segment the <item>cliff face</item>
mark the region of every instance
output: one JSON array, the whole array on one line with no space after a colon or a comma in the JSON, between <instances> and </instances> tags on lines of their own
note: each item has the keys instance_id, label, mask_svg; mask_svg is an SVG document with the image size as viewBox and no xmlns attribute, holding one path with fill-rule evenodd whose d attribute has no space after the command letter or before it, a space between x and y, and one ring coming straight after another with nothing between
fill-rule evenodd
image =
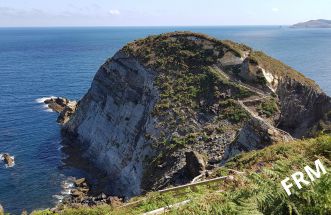
<instances>
[{"instance_id":1,"label":"cliff face","mask_svg":"<svg viewBox=\"0 0 331 215\"><path fill-rule=\"evenodd\" d=\"M316 132L323 130L330 133L330 120L323 120L326 116L330 114L331 106L330 97L320 91L310 86L304 85L293 80L289 79L284 79L279 85L277 89L277 93L282 104L281 108L282 115L279 121L279 127L291 133L296 138L315 136ZM323 122L327 124L323 126Z\"/></svg>"},{"instance_id":2,"label":"cliff face","mask_svg":"<svg viewBox=\"0 0 331 215\"><path fill-rule=\"evenodd\" d=\"M84 148L84 156L107 173L110 178L109 189L113 194L129 196L136 195L145 190L158 189L165 186L186 183L192 179L186 166L192 168L193 164L186 164L185 153L195 154L207 162L206 169L211 169L242 151L258 149L277 142L291 140L292 136L299 137L311 135L313 131L321 130L321 125L328 128L330 122L328 114L331 108L329 97L322 93L315 83L283 64L259 52L255 52L247 46L229 41L220 41L204 35L187 32L176 32L151 37L128 44L104 64L97 73L88 92L78 104L78 110L63 127L63 134L75 140L74 146Z\"/></svg>"},{"instance_id":3,"label":"cliff face","mask_svg":"<svg viewBox=\"0 0 331 215\"><path fill-rule=\"evenodd\" d=\"M81 147L85 148L86 156L108 173L111 180L110 188L117 194L136 195L140 193L140 187L143 170L143 159L150 154L151 147L144 135L146 132L157 133L154 129L154 122L150 115L158 96L158 91L153 84L154 76L153 71L145 68L135 59L126 55L122 52L118 52L114 57L106 62L99 70L96 75L88 92L79 103L79 108L72 119L65 125L66 131L76 136L81 143Z\"/></svg>"}]
</instances>

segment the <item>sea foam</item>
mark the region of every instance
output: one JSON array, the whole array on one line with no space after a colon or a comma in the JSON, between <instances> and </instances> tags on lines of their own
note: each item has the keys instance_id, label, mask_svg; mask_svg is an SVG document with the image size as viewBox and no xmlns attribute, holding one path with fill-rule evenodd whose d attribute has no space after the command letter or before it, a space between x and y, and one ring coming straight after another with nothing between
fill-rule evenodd
<instances>
[{"instance_id":1,"label":"sea foam","mask_svg":"<svg viewBox=\"0 0 331 215\"><path fill-rule=\"evenodd\" d=\"M74 187L74 182L75 178L73 177L68 177L66 180L62 181L61 187L62 187L61 193L59 194L53 195L53 198L56 199L57 202L62 202L62 201L66 196L70 195L72 190L75 186Z\"/></svg>"},{"instance_id":2,"label":"sea foam","mask_svg":"<svg viewBox=\"0 0 331 215\"><path fill-rule=\"evenodd\" d=\"M54 112L53 110L49 108L47 104L44 104L44 101L49 99L56 98L55 96L52 96L48 97L43 97L36 99L35 98L35 102L42 104L43 104L43 110L47 112Z\"/></svg>"}]
</instances>

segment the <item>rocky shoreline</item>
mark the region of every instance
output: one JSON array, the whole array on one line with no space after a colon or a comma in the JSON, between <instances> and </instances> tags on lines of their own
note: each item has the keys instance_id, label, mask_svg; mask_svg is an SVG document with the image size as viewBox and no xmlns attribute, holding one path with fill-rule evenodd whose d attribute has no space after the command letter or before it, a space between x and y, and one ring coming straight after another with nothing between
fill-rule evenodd
<instances>
[{"instance_id":1,"label":"rocky shoreline","mask_svg":"<svg viewBox=\"0 0 331 215\"><path fill-rule=\"evenodd\" d=\"M85 178L81 178L73 180L73 187L69 190L69 194L65 195L63 198L54 208L50 209L53 213L58 212L68 207L75 208L81 207L85 207L98 206L104 204L110 205L113 207L117 207L123 204L125 198L116 196L107 195L103 192L96 195L92 190L91 185ZM78 106L78 102L62 97L53 97L48 99L44 100L44 102L49 108L55 112L60 113L56 121L62 125L65 124L76 110Z\"/></svg>"},{"instance_id":2,"label":"rocky shoreline","mask_svg":"<svg viewBox=\"0 0 331 215\"><path fill-rule=\"evenodd\" d=\"M56 212L58 212L68 207L72 208L87 207L97 206L105 204L110 205L113 207L117 207L122 205L124 202L124 198L119 198L121 197L107 195L103 193L99 193L98 195L93 195L90 184L85 178L80 178L73 181L74 182L74 186L70 191L70 193L63 198L55 207L51 209L51 211Z\"/></svg>"}]
</instances>

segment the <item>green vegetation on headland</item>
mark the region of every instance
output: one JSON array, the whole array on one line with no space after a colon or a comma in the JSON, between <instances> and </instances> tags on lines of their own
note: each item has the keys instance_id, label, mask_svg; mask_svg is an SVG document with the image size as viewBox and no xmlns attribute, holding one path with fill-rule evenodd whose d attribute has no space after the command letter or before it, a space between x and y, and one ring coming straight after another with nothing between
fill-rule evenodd
<instances>
[{"instance_id":1,"label":"green vegetation on headland","mask_svg":"<svg viewBox=\"0 0 331 215\"><path fill-rule=\"evenodd\" d=\"M233 158L224 166L215 170L211 177L215 177L229 174L228 169L236 169L246 173L242 175L235 175L233 180L228 180L214 184L198 186L191 190L187 188L183 194L178 196L170 192L164 194L160 194L156 192L150 193L143 196L133 198L129 203L141 200L138 204L133 204L130 206L115 208L106 205L102 206L89 208L85 207L65 209L58 214L70 215L105 214L139 214L189 199L192 201L181 207L168 212L168 214L241 214L327 214L331 214L331 179L330 174L331 168L331 137L326 134L317 138L295 141L288 143L279 143L258 151L253 151L241 154ZM300 190L293 187L291 196L288 196L282 187L280 182L291 174L297 171L301 171L305 165L313 166L316 159L320 159L326 168L328 173L320 178L315 180L311 185L305 186ZM53 214L49 211L45 210L43 211L35 211L33 215Z\"/></svg>"},{"instance_id":2,"label":"green vegetation on headland","mask_svg":"<svg viewBox=\"0 0 331 215\"><path fill-rule=\"evenodd\" d=\"M231 120L234 123L244 123L249 117L239 105L236 105L234 100L248 97L255 94L254 93L233 82L229 81L211 66L217 63L218 58L224 54L224 48L229 49L235 56L242 56L246 46L227 41L222 41L200 34L189 32L178 32L153 36L130 43L122 49L124 52L137 58L146 66L155 70L158 74L156 77L156 84L160 92L160 97L153 111L153 115L161 118L164 123L160 125L165 134L167 131L176 130L182 137L192 135L199 133L203 134L210 133L203 128L198 128L191 123L190 119L195 119L199 114L207 116L214 115L213 120L209 122L217 126L222 118ZM171 149L177 142L179 147L188 141L177 141L166 139L159 139L156 144L160 147L160 143L171 143Z\"/></svg>"},{"instance_id":3,"label":"green vegetation on headland","mask_svg":"<svg viewBox=\"0 0 331 215\"><path fill-rule=\"evenodd\" d=\"M319 90L319 88L317 84L312 80L304 76L304 75L290 67L286 65L280 61L273 58L267 55L260 51L251 51L250 54L249 58L251 63L254 63L261 66L262 67L266 70L270 72L274 75L278 77L286 77L286 76L301 83Z\"/></svg>"},{"instance_id":4,"label":"green vegetation on headland","mask_svg":"<svg viewBox=\"0 0 331 215\"><path fill-rule=\"evenodd\" d=\"M330 169L330 136L321 136L315 139L308 139L289 142L293 137L274 126L282 122L286 131L305 125L301 130L305 132L313 126L327 128L330 116L325 114L326 120L314 114L318 111L325 112L329 105L327 96L320 95L321 91L315 83L289 67L274 59L243 45L228 41L221 41L204 35L188 32L176 32L150 37L130 43L119 52L119 59L115 57L106 63L113 63L126 71L129 76L131 72L151 75L153 83L145 85L137 90L145 97L155 97L152 103L153 107L143 118L152 117L155 130L151 131L146 129L139 132L145 143L154 152L141 158L143 166L140 188L148 193L144 195L132 198L129 202L119 206L104 205L93 207L82 206L88 203L61 205L60 214L138 214L187 200L191 202L172 211L168 214L320 214L330 213L330 180L327 175L301 190L297 190L289 197L279 183L290 174L301 169L306 165L310 165L318 158ZM222 181L183 189L178 194L173 191L162 193L156 191L162 188L189 182L199 174L210 179L231 174L233 169L245 172L245 174L237 174ZM227 161L222 168L218 164L237 153L225 151L230 144L234 150L243 151L258 149L271 145L264 149L241 154ZM187 152L200 155L195 157L200 164L192 167L200 171L196 174L188 174L192 163L186 156ZM139 67L128 67L123 59L130 59L129 63L138 61ZM114 73L103 73L107 70L100 70L101 74L114 75L112 81L117 84L116 69ZM35 214L44 214L48 211L36 211ZM317 129L321 134L328 129ZM316 99L321 99L322 103L315 104ZM307 106L306 110L300 110L301 106ZM308 101L302 99L309 94ZM288 117L283 119L277 120L283 115ZM294 97L290 102L285 99ZM141 104L147 106L144 100ZM309 114L315 119L310 119ZM104 94L108 94L106 88Z\"/></svg>"}]
</instances>

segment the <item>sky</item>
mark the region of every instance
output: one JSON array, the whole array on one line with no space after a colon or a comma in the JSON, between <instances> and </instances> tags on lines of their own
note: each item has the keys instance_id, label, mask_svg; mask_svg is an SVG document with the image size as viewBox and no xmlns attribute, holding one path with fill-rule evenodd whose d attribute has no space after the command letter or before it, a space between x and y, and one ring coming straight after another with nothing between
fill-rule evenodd
<instances>
[{"instance_id":1,"label":"sky","mask_svg":"<svg viewBox=\"0 0 331 215\"><path fill-rule=\"evenodd\" d=\"M118 1L110 0L0 0L0 27L18 27L41 26L207 26L230 25L290 25L299 22L315 19L331 19L331 0L116 0Z\"/></svg>"}]
</instances>

